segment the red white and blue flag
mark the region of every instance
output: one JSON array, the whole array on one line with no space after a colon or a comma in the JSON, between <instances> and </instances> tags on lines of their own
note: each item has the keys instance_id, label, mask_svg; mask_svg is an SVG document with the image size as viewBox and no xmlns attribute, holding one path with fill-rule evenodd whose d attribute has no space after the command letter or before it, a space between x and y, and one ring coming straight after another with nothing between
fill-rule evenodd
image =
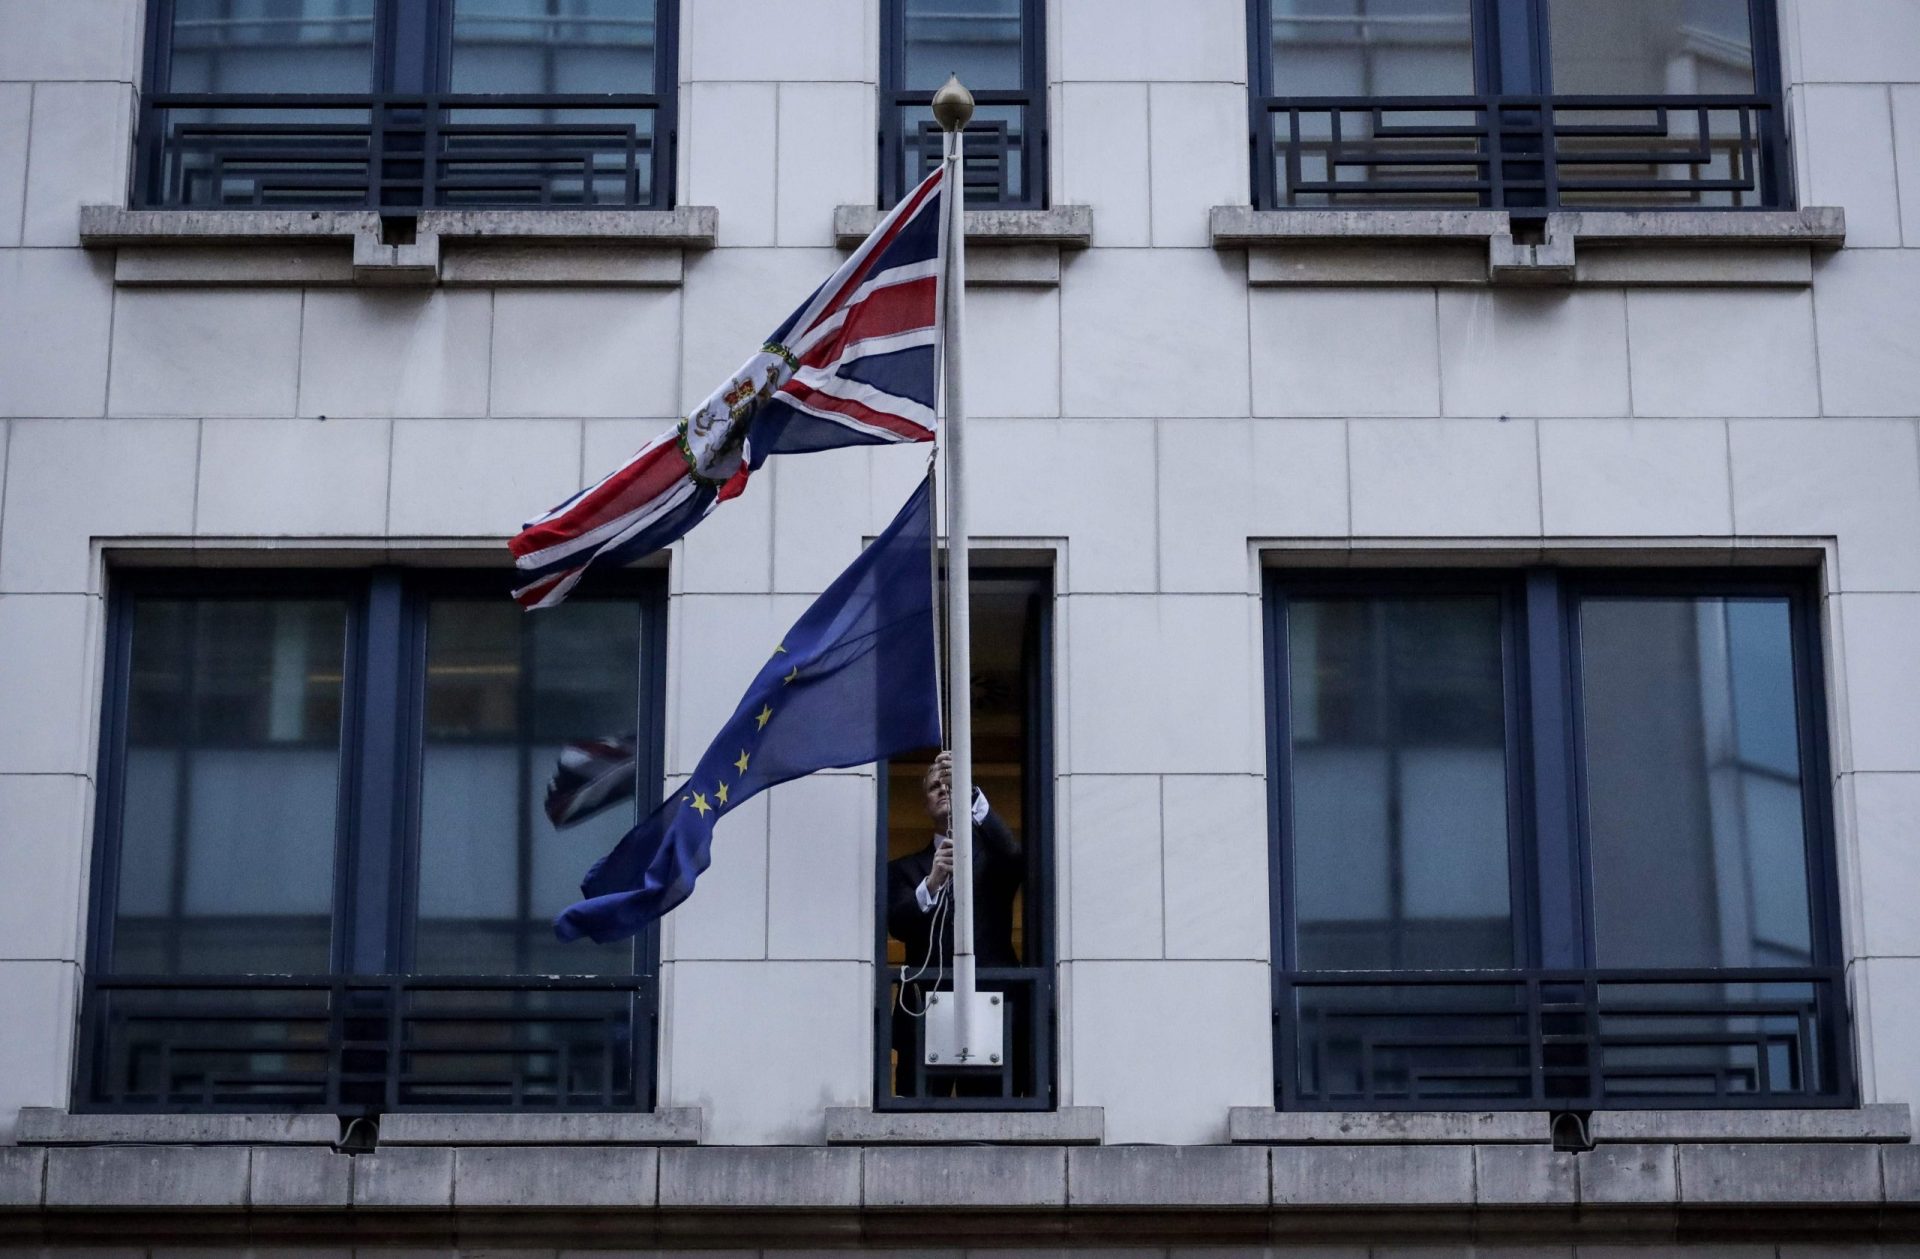
<instances>
[{"instance_id":1,"label":"red white and blue flag","mask_svg":"<svg viewBox=\"0 0 1920 1259\"><path fill-rule=\"evenodd\" d=\"M685 420L649 443L612 474L527 524L509 544L523 584L513 597L527 609L559 604L590 569L626 565L679 539L721 502L736 496L768 456L864 444L932 441L934 436L942 251L943 165L906 196L842 266L769 337L763 348Z\"/></svg>"}]
</instances>

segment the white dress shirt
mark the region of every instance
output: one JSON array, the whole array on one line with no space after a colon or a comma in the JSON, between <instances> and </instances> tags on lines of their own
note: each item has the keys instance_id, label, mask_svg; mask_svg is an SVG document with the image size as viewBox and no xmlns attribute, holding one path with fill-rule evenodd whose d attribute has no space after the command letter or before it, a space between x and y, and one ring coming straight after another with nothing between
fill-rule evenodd
<instances>
[{"instance_id":1,"label":"white dress shirt","mask_svg":"<svg viewBox=\"0 0 1920 1259\"><path fill-rule=\"evenodd\" d=\"M929 890L927 879L923 878L922 882L915 889L916 902L923 913L930 913L938 902L938 895ZM976 786L973 793L972 819L975 825L983 823L989 812L988 802L982 790ZM936 834L934 841L936 853L940 842L947 837L943 834Z\"/></svg>"}]
</instances>

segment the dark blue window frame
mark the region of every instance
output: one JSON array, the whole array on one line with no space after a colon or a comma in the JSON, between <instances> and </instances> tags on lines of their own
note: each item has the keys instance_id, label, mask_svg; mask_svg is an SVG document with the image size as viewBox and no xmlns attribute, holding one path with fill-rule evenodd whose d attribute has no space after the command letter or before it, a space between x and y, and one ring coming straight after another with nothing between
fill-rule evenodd
<instances>
[{"instance_id":1,"label":"dark blue window frame","mask_svg":"<svg viewBox=\"0 0 1920 1259\"><path fill-rule=\"evenodd\" d=\"M510 574L386 569L352 571L215 571L131 570L115 573L110 594L87 949L73 1105L75 1111L129 1112L286 1111L361 1115L424 1110L648 1110L654 1106L659 958L657 927L634 939L631 973L604 975L417 975L411 959L417 906L427 613L437 598L509 597ZM347 611L328 971L313 975L132 974L113 970L113 932L119 893L135 600L153 598L193 600L287 598L344 600ZM585 598L634 603L640 612L643 710L637 713L640 782L658 784L664 774L665 575L631 571L617 575ZM224 1054L280 1056L288 1078L240 1073L159 1092L135 1084L139 1057L211 1047ZM600 1086L587 1092L539 1083L554 1072L555 1042L583 1030L604 1061ZM417 1057L451 1061L484 1055L521 1061L463 1096L408 1065Z\"/></svg>"},{"instance_id":2,"label":"dark blue window frame","mask_svg":"<svg viewBox=\"0 0 1920 1259\"><path fill-rule=\"evenodd\" d=\"M1583 1111L1601 1108L1852 1106L1858 1099L1841 935L1816 578L1795 570L1539 570L1516 572L1269 572L1265 584L1269 822L1276 1104L1280 1109L1538 1109ZM1502 602L1512 901L1517 965L1502 971L1304 971L1297 960L1294 905L1288 606L1292 598L1401 596L1495 594ZM1597 965L1581 739L1579 605L1590 598L1768 598L1786 601L1789 613L1812 953L1808 967L1605 969ZM1302 1002L1303 992L1358 1002L1420 1000L1429 1012L1419 1036L1515 1051L1520 1066L1484 1069L1490 1082L1482 1091L1437 1067L1438 1087L1423 1093L1408 1075L1360 1072L1361 1085L1341 1092L1309 1086L1327 1017ZM1648 1049L1647 1019L1679 1018L1707 1038L1770 1017L1800 1021L1797 1077L1744 1089L1651 1091L1611 1072L1602 1056L1611 1048ZM1772 994L1744 1003L1712 1000L1714 986L1739 984Z\"/></svg>"}]
</instances>

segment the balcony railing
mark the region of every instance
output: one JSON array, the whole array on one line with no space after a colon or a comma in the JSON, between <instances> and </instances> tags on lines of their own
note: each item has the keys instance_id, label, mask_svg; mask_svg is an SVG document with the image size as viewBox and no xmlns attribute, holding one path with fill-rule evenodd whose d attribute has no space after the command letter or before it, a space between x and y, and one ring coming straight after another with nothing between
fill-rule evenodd
<instances>
[{"instance_id":1,"label":"balcony railing","mask_svg":"<svg viewBox=\"0 0 1920 1259\"><path fill-rule=\"evenodd\" d=\"M878 1076L876 1083L877 1110L1053 1110L1052 1020L1054 1006L1051 968L1039 966L978 969L979 991L1003 994L1006 1005L1000 1063L947 1072L925 1063L925 1020L900 1013L901 984L888 985L892 1007L880 1011L876 1026ZM928 969L905 988L908 1009L921 1009L928 992L951 990L952 969Z\"/></svg>"},{"instance_id":2,"label":"balcony railing","mask_svg":"<svg viewBox=\"0 0 1920 1259\"><path fill-rule=\"evenodd\" d=\"M409 1110L619 1110L651 1107L652 1024L646 981L638 977L421 978L380 976L114 977L87 981L78 1108L117 1111L304 1111L359 1114Z\"/></svg>"},{"instance_id":3,"label":"balcony railing","mask_svg":"<svg viewBox=\"0 0 1920 1259\"><path fill-rule=\"evenodd\" d=\"M1043 145L1035 123L1038 113L1031 94L1022 91L977 91L977 112L965 130L963 183L969 209L1035 209L1045 207ZM883 204L891 206L943 161L944 133L932 117L925 92L898 94L883 118Z\"/></svg>"},{"instance_id":4,"label":"balcony railing","mask_svg":"<svg viewBox=\"0 0 1920 1259\"><path fill-rule=\"evenodd\" d=\"M403 214L426 209L666 208L671 204L672 133L658 95L457 95L387 96L158 94L146 99L136 194L145 208L364 209Z\"/></svg>"},{"instance_id":5,"label":"balcony railing","mask_svg":"<svg viewBox=\"0 0 1920 1259\"><path fill-rule=\"evenodd\" d=\"M1844 1047L1845 977L1835 969L1780 968L1753 970L1548 972L1317 972L1282 976L1277 1007L1276 1043L1279 1102L1282 1109L1586 1109L1648 1107L1795 1107L1851 1105L1854 1084Z\"/></svg>"},{"instance_id":6,"label":"balcony railing","mask_svg":"<svg viewBox=\"0 0 1920 1259\"><path fill-rule=\"evenodd\" d=\"M1787 154L1776 102L1765 96L1272 97L1257 101L1254 146L1256 196L1263 208L1496 208L1531 216L1557 209L1779 209L1791 204Z\"/></svg>"}]
</instances>

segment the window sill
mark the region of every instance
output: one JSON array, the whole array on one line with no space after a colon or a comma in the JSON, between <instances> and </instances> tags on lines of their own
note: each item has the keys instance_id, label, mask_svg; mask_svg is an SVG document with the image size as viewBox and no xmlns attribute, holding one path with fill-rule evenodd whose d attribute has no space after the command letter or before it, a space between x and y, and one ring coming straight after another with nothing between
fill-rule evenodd
<instances>
[{"instance_id":1,"label":"window sill","mask_svg":"<svg viewBox=\"0 0 1920 1259\"><path fill-rule=\"evenodd\" d=\"M1911 1141L1910 1111L1905 1103L1868 1104L1857 1109L1748 1110L1609 1110L1592 1112L1590 1134L1597 1144L1846 1143L1899 1144ZM1253 1107L1234 1107L1228 1114L1229 1141L1236 1144L1295 1145L1324 1144L1548 1144L1551 1138L1547 1111L1469 1112L1285 1112Z\"/></svg>"},{"instance_id":2,"label":"window sill","mask_svg":"<svg viewBox=\"0 0 1920 1259\"><path fill-rule=\"evenodd\" d=\"M381 1118L379 1146L636 1145L695 1145L703 1133L703 1112L696 1107L628 1112L455 1114L447 1113L394 1113ZM153 1145L283 1145L334 1146L340 1138L340 1120L332 1114L142 1114L70 1113L62 1109L29 1107L21 1110L15 1140L22 1146Z\"/></svg>"},{"instance_id":3,"label":"window sill","mask_svg":"<svg viewBox=\"0 0 1920 1259\"><path fill-rule=\"evenodd\" d=\"M1059 284L1061 252L1086 248L1092 243L1093 221L1092 207L1082 205L1063 205L1044 210L971 210L966 212L966 237L968 248L968 285L1003 287L1055 287ZM835 209L833 225L836 242L842 249L854 249L878 226L882 212L873 206L843 205Z\"/></svg>"},{"instance_id":4,"label":"window sill","mask_svg":"<svg viewBox=\"0 0 1920 1259\"><path fill-rule=\"evenodd\" d=\"M98 204L82 208L80 234L83 246L116 249L115 282L122 285L331 285L498 286L554 284L667 287L681 284L685 252L711 249L717 241L717 209L692 205L669 211L521 210L429 210L419 214L410 243L386 244L379 215L371 211L240 210L136 210Z\"/></svg>"},{"instance_id":5,"label":"window sill","mask_svg":"<svg viewBox=\"0 0 1920 1259\"><path fill-rule=\"evenodd\" d=\"M826 1140L829 1145L924 1145L947 1144L1056 1145L1098 1145L1104 1142L1104 1107L1068 1107L1050 1112L878 1112L859 1107L829 1107L826 1112Z\"/></svg>"},{"instance_id":6,"label":"window sill","mask_svg":"<svg viewBox=\"0 0 1920 1259\"><path fill-rule=\"evenodd\" d=\"M1845 238L1845 212L1839 207L1810 207L1795 211L1585 211L1549 213L1539 242L1516 241L1508 212L1484 210L1318 210L1260 211L1242 206L1215 206L1209 216L1215 249L1247 249L1249 285L1572 285L1635 286L1810 285L1813 251L1840 248Z\"/></svg>"}]
</instances>

